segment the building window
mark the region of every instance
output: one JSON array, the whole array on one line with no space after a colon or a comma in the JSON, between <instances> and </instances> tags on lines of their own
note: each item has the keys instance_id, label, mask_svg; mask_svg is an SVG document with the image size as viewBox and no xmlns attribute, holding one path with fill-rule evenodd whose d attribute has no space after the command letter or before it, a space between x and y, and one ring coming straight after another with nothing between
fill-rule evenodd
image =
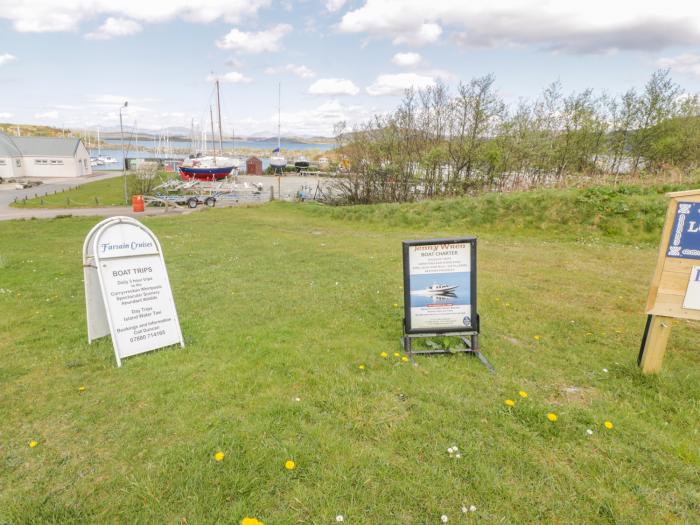
<instances>
[{"instance_id":1,"label":"building window","mask_svg":"<svg viewBox=\"0 0 700 525\"><path fill-rule=\"evenodd\" d=\"M21 159L16 159L16 165L17 167L21 167L22 166Z\"/></svg>"},{"instance_id":2,"label":"building window","mask_svg":"<svg viewBox=\"0 0 700 525\"><path fill-rule=\"evenodd\" d=\"M34 164L39 165L44 165L48 163L48 161L44 159L35 159L34 162Z\"/></svg>"},{"instance_id":3,"label":"building window","mask_svg":"<svg viewBox=\"0 0 700 525\"><path fill-rule=\"evenodd\" d=\"M0 159L0 166L2 166L6 165L6 163L5 159Z\"/></svg>"},{"instance_id":4,"label":"building window","mask_svg":"<svg viewBox=\"0 0 700 525\"><path fill-rule=\"evenodd\" d=\"M63 164L63 160L53 160L53 158L50 162L50 164L55 165L61 165Z\"/></svg>"}]
</instances>

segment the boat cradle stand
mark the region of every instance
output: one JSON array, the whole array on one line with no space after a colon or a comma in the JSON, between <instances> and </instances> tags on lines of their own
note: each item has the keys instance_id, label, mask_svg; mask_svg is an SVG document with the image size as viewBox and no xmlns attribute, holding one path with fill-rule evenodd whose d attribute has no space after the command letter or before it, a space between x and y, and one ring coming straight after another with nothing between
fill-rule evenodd
<instances>
[{"instance_id":1,"label":"boat cradle stand","mask_svg":"<svg viewBox=\"0 0 700 525\"><path fill-rule=\"evenodd\" d=\"M463 353L477 357L479 360L490 372L495 373L495 369L480 351L478 331L466 331L464 332L421 333L405 333L401 339L404 350L411 362L415 364L414 355L426 355ZM433 348L422 350L413 350L412 345L412 339L417 338L434 338L436 337L457 337L464 343L465 347L452 349L439 347L435 343Z\"/></svg>"}]
</instances>

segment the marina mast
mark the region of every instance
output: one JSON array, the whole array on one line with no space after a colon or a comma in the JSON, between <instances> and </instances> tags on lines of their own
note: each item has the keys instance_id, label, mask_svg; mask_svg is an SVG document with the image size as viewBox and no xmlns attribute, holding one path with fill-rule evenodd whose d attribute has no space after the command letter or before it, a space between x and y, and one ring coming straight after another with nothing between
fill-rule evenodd
<instances>
[{"instance_id":1,"label":"marina mast","mask_svg":"<svg viewBox=\"0 0 700 525\"><path fill-rule=\"evenodd\" d=\"M220 154L223 155L223 144L222 129L221 114L220 91L219 85L219 81L217 78L216 82L217 102L218 121L219 133L219 146Z\"/></svg>"},{"instance_id":2,"label":"marina mast","mask_svg":"<svg viewBox=\"0 0 700 525\"><path fill-rule=\"evenodd\" d=\"M214 152L214 159L216 159L216 141L215 143L216 137L214 131L213 112L211 104L210 107L210 118L212 137L212 145Z\"/></svg>"}]
</instances>

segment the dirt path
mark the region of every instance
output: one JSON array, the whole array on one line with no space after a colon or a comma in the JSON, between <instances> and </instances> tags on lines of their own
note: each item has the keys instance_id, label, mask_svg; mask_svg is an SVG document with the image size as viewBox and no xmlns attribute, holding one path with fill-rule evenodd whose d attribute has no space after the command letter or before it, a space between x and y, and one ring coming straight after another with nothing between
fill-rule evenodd
<instances>
[{"instance_id":1,"label":"dirt path","mask_svg":"<svg viewBox=\"0 0 700 525\"><path fill-rule=\"evenodd\" d=\"M0 220L29 219L35 218L40 219L54 218L60 216L98 216L102 217L121 216L131 216L135 217L144 216L170 216L186 214L197 211L185 208L180 209L170 208L166 212L164 208L146 208L146 212L134 213L131 207L113 207L91 208L36 208L26 209L6 207L0 207Z\"/></svg>"}]
</instances>

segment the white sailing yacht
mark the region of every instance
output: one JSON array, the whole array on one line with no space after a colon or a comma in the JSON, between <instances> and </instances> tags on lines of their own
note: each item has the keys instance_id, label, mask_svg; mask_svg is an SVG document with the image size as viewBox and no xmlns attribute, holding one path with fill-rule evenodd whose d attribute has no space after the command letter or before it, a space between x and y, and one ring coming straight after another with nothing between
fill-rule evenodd
<instances>
[{"instance_id":1,"label":"white sailing yacht","mask_svg":"<svg viewBox=\"0 0 700 525\"><path fill-rule=\"evenodd\" d=\"M214 154L206 156L200 154L194 155L184 161L182 165L178 168L182 179L187 180L193 179L210 181L223 179L230 175L236 175L240 166L240 159L226 156L223 155L223 145L221 115L220 88L218 79L216 81L217 107L219 135L219 156L217 153L214 129L213 112L210 105L210 113L212 132L212 139Z\"/></svg>"}]
</instances>

